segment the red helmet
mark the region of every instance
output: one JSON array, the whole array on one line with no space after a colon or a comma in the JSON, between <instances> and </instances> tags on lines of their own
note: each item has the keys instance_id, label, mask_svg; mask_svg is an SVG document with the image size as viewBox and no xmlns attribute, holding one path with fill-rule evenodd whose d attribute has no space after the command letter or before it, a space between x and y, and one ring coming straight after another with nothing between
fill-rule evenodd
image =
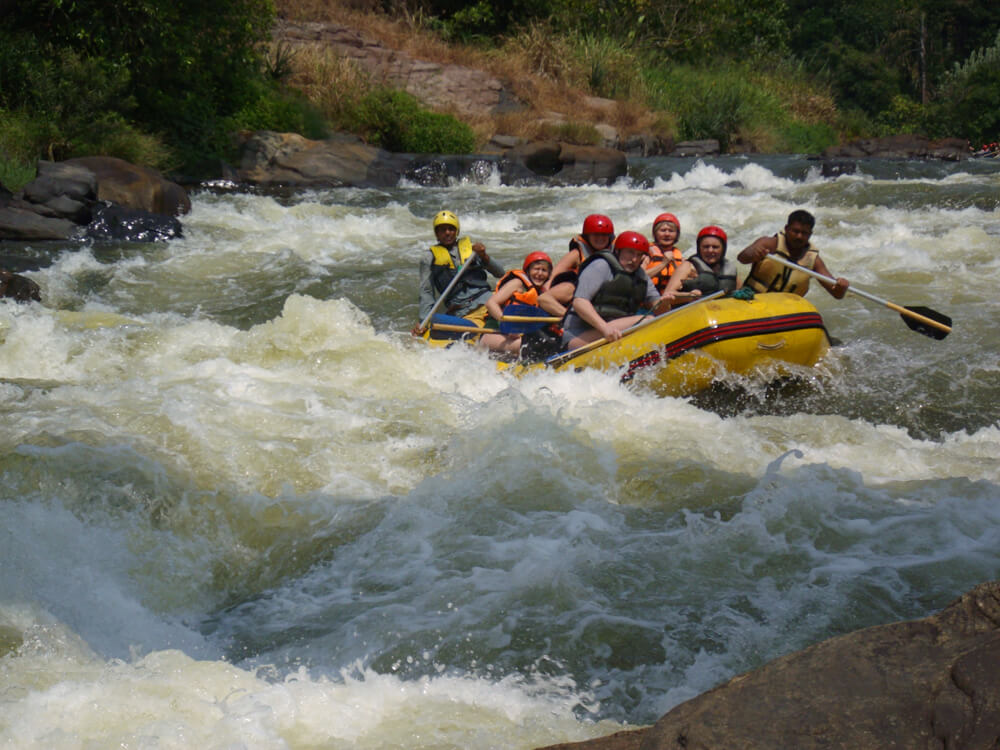
<instances>
[{"instance_id":1,"label":"red helmet","mask_svg":"<svg viewBox=\"0 0 1000 750\"><path fill-rule=\"evenodd\" d=\"M614 243L614 250L631 249L644 254L649 254L649 243L646 237L639 233L632 231L626 231L616 237Z\"/></svg>"},{"instance_id":2,"label":"red helmet","mask_svg":"<svg viewBox=\"0 0 1000 750\"><path fill-rule=\"evenodd\" d=\"M728 240L725 231L720 227L713 225L703 227L698 233L696 245L700 245L700 240L704 237L710 236L715 237L721 240L723 247L723 253L725 253Z\"/></svg>"},{"instance_id":3,"label":"red helmet","mask_svg":"<svg viewBox=\"0 0 1000 750\"><path fill-rule=\"evenodd\" d=\"M527 272L529 268L533 263L541 261L548 263L551 272L553 264L549 255L541 251L536 251L531 253L530 253L525 257L522 268L523 272Z\"/></svg>"},{"instance_id":4,"label":"red helmet","mask_svg":"<svg viewBox=\"0 0 1000 750\"><path fill-rule=\"evenodd\" d=\"M674 224L677 230L679 236L681 227L680 223L676 216L670 213L662 213L653 220L652 228L655 231L657 225L664 221L668 221Z\"/></svg>"},{"instance_id":5,"label":"red helmet","mask_svg":"<svg viewBox=\"0 0 1000 750\"><path fill-rule=\"evenodd\" d=\"M609 217L604 215L592 214L585 218L583 223L582 234L614 234L614 230L612 222Z\"/></svg>"}]
</instances>

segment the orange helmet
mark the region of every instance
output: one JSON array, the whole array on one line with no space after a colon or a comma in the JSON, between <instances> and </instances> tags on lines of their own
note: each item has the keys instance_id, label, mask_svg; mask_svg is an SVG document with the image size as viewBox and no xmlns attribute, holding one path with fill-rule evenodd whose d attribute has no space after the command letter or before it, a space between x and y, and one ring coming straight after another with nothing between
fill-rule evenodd
<instances>
[{"instance_id":1,"label":"orange helmet","mask_svg":"<svg viewBox=\"0 0 1000 750\"><path fill-rule=\"evenodd\" d=\"M631 249L643 254L649 254L649 243L646 237L637 232L631 231L626 231L615 238L614 245L614 250Z\"/></svg>"},{"instance_id":2,"label":"orange helmet","mask_svg":"<svg viewBox=\"0 0 1000 750\"><path fill-rule=\"evenodd\" d=\"M592 214L585 217L581 234L614 234L614 230L612 222L609 217L604 215Z\"/></svg>"},{"instance_id":3,"label":"orange helmet","mask_svg":"<svg viewBox=\"0 0 1000 750\"><path fill-rule=\"evenodd\" d=\"M531 253L530 253L525 257L522 268L523 272L527 272L529 268L533 263L541 261L548 263L550 271L552 270L553 264L549 255L541 251L536 251Z\"/></svg>"}]
</instances>

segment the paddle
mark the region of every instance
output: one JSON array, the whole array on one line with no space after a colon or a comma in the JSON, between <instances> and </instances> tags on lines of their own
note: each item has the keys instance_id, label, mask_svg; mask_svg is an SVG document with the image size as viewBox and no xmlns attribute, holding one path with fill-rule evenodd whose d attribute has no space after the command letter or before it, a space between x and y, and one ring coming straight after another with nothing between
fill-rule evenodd
<instances>
[{"instance_id":1,"label":"paddle","mask_svg":"<svg viewBox=\"0 0 1000 750\"><path fill-rule=\"evenodd\" d=\"M700 297L682 307L678 307L658 316L646 316L637 323L621 332L623 338L652 323L693 306L724 295L724 291L720 290L709 295ZM544 362L548 366L558 366L586 352L609 342L603 337L572 350L551 357Z\"/></svg>"},{"instance_id":2,"label":"paddle","mask_svg":"<svg viewBox=\"0 0 1000 750\"><path fill-rule=\"evenodd\" d=\"M562 318L549 315L546 311L536 306L519 303L510 303L503 310L503 316L499 329L502 334L521 334L533 332L553 323L561 322Z\"/></svg>"},{"instance_id":3,"label":"paddle","mask_svg":"<svg viewBox=\"0 0 1000 750\"><path fill-rule=\"evenodd\" d=\"M927 307L904 307L878 297L872 294L850 286L847 292L878 303L900 314L904 322L910 329L929 337L939 340L944 339L951 331L952 320L948 316ZM820 280L835 284L837 280L801 266L776 254L769 254L767 258L785 266L805 273Z\"/></svg>"},{"instance_id":4,"label":"paddle","mask_svg":"<svg viewBox=\"0 0 1000 750\"><path fill-rule=\"evenodd\" d=\"M431 323L430 330L465 333L475 334L479 335L487 333L497 333L497 329L488 329L470 325L468 326L440 323Z\"/></svg>"},{"instance_id":5,"label":"paddle","mask_svg":"<svg viewBox=\"0 0 1000 750\"><path fill-rule=\"evenodd\" d=\"M431 310L419 325L419 330L422 331L426 330L429 322L448 296L468 268L473 265L478 255L460 267L445 289L435 302Z\"/></svg>"}]
</instances>

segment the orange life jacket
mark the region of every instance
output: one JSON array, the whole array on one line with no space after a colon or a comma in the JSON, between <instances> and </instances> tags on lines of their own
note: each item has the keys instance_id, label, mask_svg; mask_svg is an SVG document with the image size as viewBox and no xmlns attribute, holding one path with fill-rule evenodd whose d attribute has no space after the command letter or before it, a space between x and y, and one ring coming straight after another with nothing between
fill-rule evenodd
<instances>
[{"instance_id":1,"label":"orange life jacket","mask_svg":"<svg viewBox=\"0 0 1000 750\"><path fill-rule=\"evenodd\" d=\"M665 267L650 278L659 291L663 293L671 276L672 276L676 269L684 260L682 253L675 245L672 249L672 255L669 259ZM643 264L643 268L647 270L651 267L660 263L667 259L658 246L654 245L650 245L650 252L648 260Z\"/></svg>"},{"instance_id":2,"label":"orange life jacket","mask_svg":"<svg viewBox=\"0 0 1000 750\"><path fill-rule=\"evenodd\" d=\"M539 290L531 281L525 272L519 269L514 269L506 273L497 283L495 291L497 292L508 282L515 278L519 279L524 286L522 290L514 293L511 298L506 301L505 306L515 302L537 307L538 303Z\"/></svg>"}]
</instances>

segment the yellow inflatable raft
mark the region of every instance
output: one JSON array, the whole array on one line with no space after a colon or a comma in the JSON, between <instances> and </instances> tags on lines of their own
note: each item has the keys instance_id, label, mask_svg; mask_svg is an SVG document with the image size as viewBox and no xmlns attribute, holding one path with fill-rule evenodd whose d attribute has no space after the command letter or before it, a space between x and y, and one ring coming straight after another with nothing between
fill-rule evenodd
<instances>
[{"instance_id":1,"label":"yellow inflatable raft","mask_svg":"<svg viewBox=\"0 0 1000 750\"><path fill-rule=\"evenodd\" d=\"M756 295L753 299L715 298L693 303L639 323L616 342L595 343L533 364L501 365L519 374L546 369L561 371L589 368L621 371L622 382L636 382L663 395L690 395L706 388L727 372L743 375L759 372L777 375L786 374L790 366L810 367L817 363L829 349L830 342L821 316L812 304L796 294L771 293Z\"/></svg>"}]
</instances>

